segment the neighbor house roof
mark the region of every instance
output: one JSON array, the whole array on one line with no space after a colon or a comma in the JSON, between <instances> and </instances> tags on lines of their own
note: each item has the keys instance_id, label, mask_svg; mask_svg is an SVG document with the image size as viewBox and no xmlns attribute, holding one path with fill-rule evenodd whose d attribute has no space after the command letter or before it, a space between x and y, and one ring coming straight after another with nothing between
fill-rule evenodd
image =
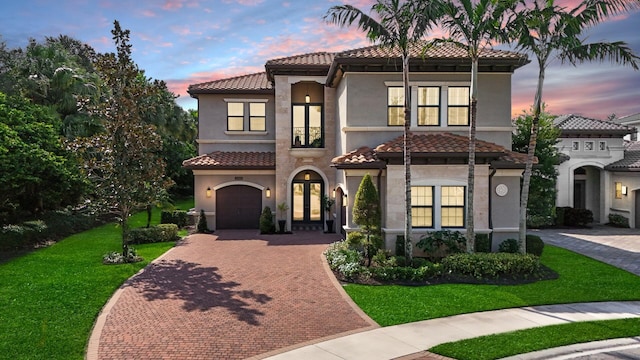
<instances>
[{"instance_id":1,"label":"neighbor house roof","mask_svg":"<svg viewBox=\"0 0 640 360\"><path fill-rule=\"evenodd\" d=\"M273 86L268 80L265 72L257 73L229 78L216 80L208 82L190 85L188 89L188 93L193 96L198 94L217 93L239 93L243 94L250 93L273 93Z\"/></svg>"},{"instance_id":2,"label":"neighbor house roof","mask_svg":"<svg viewBox=\"0 0 640 360\"><path fill-rule=\"evenodd\" d=\"M620 137L635 132L635 129L628 126L609 121L594 119L572 114L558 116L554 121L554 125L561 131L560 137L588 137L592 136L597 137L613 137L615 136Z\"/></svg>"},{"instance_id":3,"label":"neighbor house roof","mask_svg":"<svg viewBox=\"0 0 640 360\"><path fill-rule=\"evenodd\" d=\"M210 169L275 169L275 152L232 152L216 151L214 152L202 155L186 160L182 164L184 168L197 170Z\"/></svg>"},{"instance_id":4,"label":"neighbor house roof","mask_svg":"<svg viewBox=\"0 0 640 360\"><path fill-rule=\"evenodd\" d=\"M273 82L274 80L274 75L282 74L295 75L325 76L334 58L335 53L327 52L317 52L313 53L310 53L268 60L265 65L268 79Z\"/></svg>"},{"instance_id":5,"label":"neighbor house roof","mask_svg":"<svg viewBox=\"0 0 640 360\"><path fill-rule=\"evenodd\" d=\"M468 156L468 137L449 133L432 133L428 134L411 134L411 152L413 158L463 158ZM348 153L331 159L334 166L341 168L377 168L384 167L385 159L403 157L403 136L400 136L377 146L374 150L368 147L361 147ZM514 152L494 143L477 140L476 145L476 157L492 159L492 166L496 168L522 168L526 161L527 155ZM533 162L537 163L537 157Z\"/></svg>"},{"instance_id":6,"label":"neighbor house roof","mask_svg":"<svg viewBox=\"0 0 640 360\"><path fill-rule=\"evenodd\" d=\"M624 158L620 160L605 166L605 170L618 171L640 171L640 142L636 141L627 143L624 153Z\"/></svg>"}]
</instances>

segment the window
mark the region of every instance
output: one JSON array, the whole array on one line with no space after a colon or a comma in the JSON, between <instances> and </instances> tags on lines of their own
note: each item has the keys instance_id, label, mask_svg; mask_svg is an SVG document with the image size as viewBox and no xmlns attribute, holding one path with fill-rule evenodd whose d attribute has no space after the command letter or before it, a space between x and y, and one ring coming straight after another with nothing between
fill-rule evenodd
<instances>
[{"instance_id":1,"label":"window","mask_svg":"<svg viewBox=\"0 0 640 360\"><path fill-rule=\"evenodd\" d=\"M592 141L586 141L584 145L586 151L593 151L594 149L594 142Z\"/></svg>"},{"instance_id":2,"label":"window","mask_svg":"<svg viewBox=\"0 0 640 360\"><path fill-rule=\"evenodd\" d=\"M440 125L440 87L418 87L418 126L436 126Z\"/></svg>"},{"instance_id":3,"label":"window","mask_svg":"<svg viewBox=\"0 0 640 360\"><path fill-rule=\"evenodd\" d=\"M448 87L448 125L459 126L465 126L469 125L469 87Z\"/></svg>"},{"instance_id":4,"label":"window","mask_svg":"<svg viewBox=\"0 0 640 360\"><path fill-rule=\"evenodd\" d=\"M622 199L622 183L620 182L615 182L615 198L618 199Z\"/></svg>"},{"instance_id":5,"label":"window","mask_svg":"<svg viewBox=\"0 0 640 360\"><path fill-rule=\"evenodd\" d=\"M602 151L606 151L607 147L606 145L606 141L600 141L599 144L599 150Z\"/></svg>"},{"instance_id":6,"label":"window","mask_svg":"<svg viewBox=\"0 0 640 360\"><path fill-rule=\"evenodd\" d=\"M442 186L441 191L441 225L443 228L448 227L464 227L465 223L464 221L465 205L465 190L464 186Z\"/></svg>"},{"instance_id":7,"label":"window","mask_svg":"<svg viewBox=\"0 0 640 360\"><path fill-rule=\"evenodd\" d=\"M400 126L404 125L405 114L404 101L404 87L388 87L388 126Z\"/></svg>"},{"instance_id":8,"label":"window","mask_svg":"<svg viewBox=\"0 0 640 360\"><path fill-rule=\"evenodd\" d=\"M322 105L306 104L294 104L292 107L292 147L313 147L320 148L324 147L323 138L323 122Z\"/></svg>"},{"instance_id":9,"label":"window","mask_svg":"<svg viewBox=\"0 0 640 360\"><path fill-rule=\"evenodd\" d=\"M412 227L433 227L433 186L416 186L412 187L411 194L412 218Z\"/></svg>"},{"instance_id":10,"label":"window","mask_svg":"<svg viewBox=\"0 0 640 360\"><path fill-rule=\"evenodd\" d=\"M227 102L228 112L228 121L227 130L232 131L244 131L244 103L232 102Z\"/></svg>"},{"instance_id":11,"label":"window","mask_svg":"<svg viewBox=\"0 0 640 360\"><path fill-rule=\"evenodd\" d=\"M249 131L266 131L266 103L249 103Z\"/></svg>"},{"instance_id":12,"label":"window","mask_svg":"<svg viewBox=\"0 0 640 360\"><path fill-rule=\"evenodd\" d=\"M580 148L579 143L578 141L573 141L572 144L572 150L575 151L579 151Z\"/></svg>"}]
</instances>

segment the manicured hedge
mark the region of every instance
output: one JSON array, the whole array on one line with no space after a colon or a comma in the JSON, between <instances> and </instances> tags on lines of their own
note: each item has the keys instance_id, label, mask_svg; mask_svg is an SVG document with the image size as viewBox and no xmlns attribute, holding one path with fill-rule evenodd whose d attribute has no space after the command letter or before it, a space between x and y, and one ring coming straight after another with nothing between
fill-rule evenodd
<instances>
[{"instance_id":1,"label":"manicured hedge","mask_svg":"<svg viewBox=\"0 0 640 360\"><path fill-rule=\"evenodd\" d=\"M178 232L178 226L175 224L161 224L147 228L136 228L129 230L128 241L131 244L140 244L162 242L175 241L179 239Z\"/></svg>"},{"instance_id":2,"label":"manicured hedge","mask_svg":"<svg viewBox=\"0 0 640 360\"><path fill-rule=\"evenodd\" d=\"M187 211L183 210L175 210L171 211L163 210L161 213L161 219L160 224L176 224L179 228L183 228L187 226L189 219L187 213Z\"/></svg>"},{"instance_id":3,"label":"manicured hedge","mask_svg":"<svg viewBox=\"0 0 640 360\"><path fill-rule=\"evenodd\" d=\"M591 210L585 209L578 209L570 207L556 207L556 225L565 226L587 226L588 224L593 222L593 214Z\"/></svg>"},{"instance_id":4,"label":"manicured hedge","mask_svg":"<svg viewBox=\"0 0 640 360\"><path fill-rule=\"evenodd\" d=\"M470 254L464 253L450 255L442 260L442 268L444 273L451 273L471 276L479 279L494 278L502 276L525 275L533 274L540 269L539 258L531 254L491 253L482 253Z\"/></svg>"}]
</instances>

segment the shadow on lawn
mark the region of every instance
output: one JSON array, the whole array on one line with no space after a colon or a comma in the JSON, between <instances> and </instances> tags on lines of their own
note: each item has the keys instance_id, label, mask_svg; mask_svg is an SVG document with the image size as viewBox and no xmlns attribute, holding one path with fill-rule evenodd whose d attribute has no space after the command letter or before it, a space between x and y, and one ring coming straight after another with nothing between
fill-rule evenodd
<instances>
[{"instance_id":1,"label":"shadow on lawn","mask_svg":"<svg viewBox=\"0 0 640 360\"><path fill-rule=\"evenodd\" d=\"M199 264L177 260L168 261L164 260L149 266L145 271L127 282L125 286L130 286L140 290L148 301L171 299L184 300L183 308L187 311L204 311L218 307L224 308L236 316L238 320L245 322L251 325L259 325L258 317L265 314L254 307L259 304L264 304L273 299L269 295L256 293L250 290L236 290L241 284L232 281L224 282L216 267L200 267Z\"/></svg>"}]
</instances>

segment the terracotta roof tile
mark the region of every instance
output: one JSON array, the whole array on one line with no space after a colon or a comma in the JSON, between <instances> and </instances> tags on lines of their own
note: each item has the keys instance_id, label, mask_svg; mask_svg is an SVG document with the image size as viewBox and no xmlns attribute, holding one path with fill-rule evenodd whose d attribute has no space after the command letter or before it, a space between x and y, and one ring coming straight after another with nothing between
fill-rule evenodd
<instances>
[{"instance_id":1,"label":"terracotta roof tile","mask_svg":"<svg viewBox=\"0 0 640 360\"><path fill-rule=\"evenodd\" d=\"M374 167L384 167L384 162L377 159L376 154L374 150L368 147L364 146L350 152L346 154L333 158L332 161L333 164L337 164L351 166L365 166L370 167L374 164Z\"/></svg>"},{"instance_id":2,"label":"terracotta roof tile","mask_svg":"<svg viewBox=\"0 0 640 360\"><path fill-rule=\"evenodd\" d=\"M334 58L335 53L325 52L315 52L317 53L312 53L297 55L275 59L269 60L267 61L266 66L275 65L313 65L330 66Z\"/></svg>"},{"instance_id":3,"label":"terracotta roof tile","mask_svg":"<svg viewBox=\"0 0 640 360\"><path fill-rule=\"evenodd\" d=\"M567 115L558 116L554 121L554 125L559 128L564 135L579 133L606 134L618 134L625 135L634 132L634 129L624 125L618 124L614 122L589 118L578 115L569 114Z\"/></svg>"},{"instance_id":4,"label":"terracotta roof tile","mask_svg":"<svg viewBox=\"0 0 640 360\"><path fill-rule=\"evenodd\" d=\"M242 92L256 91L261 92L268 92L273 90L273 86L268 80L265 72L251 74L218 80L198 84L190 85L188 91L191 94L227 92L231 92L235 91Z\"/></svg>"},{"instance_id":5,"label":"terracotta roof tile","mask_svg":"<svg viewBox=\"0 0 640 360\"><path fill-rule=\"evenodd\" d=\"M415 45L410 50L411 57L420 58L424 57L430 59L466 59L468 56L465 50L452 44L441 44L432 47L424 54L422 53L423 49L423 45ZM382 47L377 45L344 51L336 54L336 59L357 58L369 59L384 58L401 57L401 52L397 49L391 49ZM480 56L484 59L495 59L526 60L527 56L516 52L500 50L482 49Z\"/></svg>"},{"instance_id":6,"label":"terracotta roof tile","mask_svg":"<svg viewBox=\"0 0 640 360\"><path fill-rule=\"evenodd\" d=\"M453 154L457 153L464 154L468 153L469 142L468 137L449 133L435 133L431 134L411 134L411 151L414 153L429 153L434 154L438 153L445 154ZM403 153L403 135L378 146L375 149L378 154L387 153ZM505 148L495 144L477 139L476 146L476 154L484 153L499 154L505 153Z\"/></svg>"},{"instance_id":7,"label":"terracotta roof tile","mask_svg":"<svg viewBox=\"0 0 640 360\"><path fill-rule=\"evenodd\" d=\"M605 166L605 170L620 171L640 171L640 142L634 141L627 144L624 153L624 158L620 160Z\"/></svg>"},{"instance_id":8,"label":"terracotta roof tile","mask_svg":"<svg viewBox=\"0 0 640 360\"><path fill-rule=\"evenodd\" d=\"M275 169L275 152L229 152L217 151L211 153L198 156L184 161L182 167L190 169L241 169L253 168L266 169Z\"/></svg>"}]
</instances>

